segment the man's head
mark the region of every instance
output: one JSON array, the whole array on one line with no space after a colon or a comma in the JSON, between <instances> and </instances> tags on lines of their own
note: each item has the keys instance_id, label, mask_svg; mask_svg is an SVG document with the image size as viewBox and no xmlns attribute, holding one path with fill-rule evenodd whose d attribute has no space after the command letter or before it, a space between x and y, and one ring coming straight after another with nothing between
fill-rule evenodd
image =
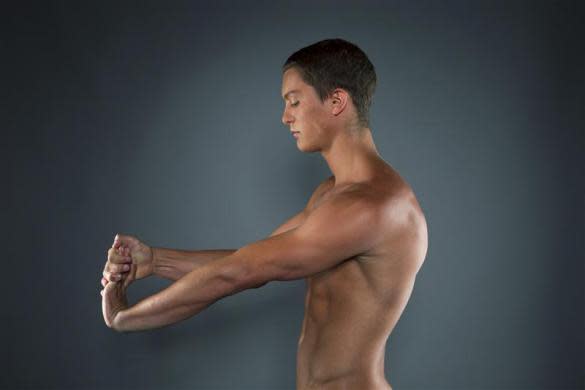
<instances>
[{"instance_id":1,"label":"man's head","mask_svg":"<svg viewBox=\"0 0 585 390\"><path fill-rule=\"evenodd\" d=\"M301 131L299 137L305 138L304 144L308 146L306 137L319 137L327 133L329 128L342 126L343 127L361 128L369 126L369 110L376 84L376 76L374 67L362 50L355 45L342 39L327 39L301 49L291 55L283 65L283 80L282 93L286 105L282 120L284 124L290 126L292 130ZM299 92L287 94L295 89ZM316 144L314 151L319 149Z\"/></svg>"},{"instance_id":2,"label":"man's head","mask_svg":"<svg viewBox=\"0 0 585 390\"><path fill-rule=\"evenodd\" d=\"M323 103L336 88L344 89L350 96L357 112L358 124L363 127L368 127L369 110L376 85L376 77L375 68L366 55L359 47L347 41L340 39L326 39L305 47L292 54L283 65L283 74L289 69L294 68L299 72L304 82L313 87Z\"/></svg>"}]
</instances>

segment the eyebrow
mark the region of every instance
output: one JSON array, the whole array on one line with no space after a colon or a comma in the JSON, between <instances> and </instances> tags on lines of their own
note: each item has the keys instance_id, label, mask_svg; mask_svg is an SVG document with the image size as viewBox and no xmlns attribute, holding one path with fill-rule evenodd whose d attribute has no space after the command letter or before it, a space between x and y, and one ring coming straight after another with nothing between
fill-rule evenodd
<instances>
[{"instance_id":1,"label":"eyebrow","mask_svg":"<svg viewBox=\"0 0 585 390\"><path fill-rule=\"evenodd\" d=\"M288 91L285 95L284 93L283 99L286 100L288 96L289 95L293 93L300 93L300 91L298 90L292 90Z\"/></svg>"}]
</instances>

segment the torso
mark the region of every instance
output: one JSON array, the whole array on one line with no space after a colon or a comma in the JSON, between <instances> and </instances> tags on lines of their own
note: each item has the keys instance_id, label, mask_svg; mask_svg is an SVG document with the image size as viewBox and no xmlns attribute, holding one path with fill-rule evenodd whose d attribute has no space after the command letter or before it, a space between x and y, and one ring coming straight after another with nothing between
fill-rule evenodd
<instances>
[{"instance_id":1,"label":"torso","mask_svg":"<svg viewBox=\"0 0 585 390\"><path fill-rule=\"evenodd\" d=\"M333 268L307 278L307 286L305 302L305 314L298 346L297 365L297 390L320 389L356 389L365 390L392 389L384 374L384 360L386 341L397 322L410 296L416 275L426 255L427 241L426 221L410 188L393 169L389 168L371 181L338 188L334 187L332 178L320 185L307 209L308 214L322 203L343 192L356 190L380 200L380 204L392 205L379 211L392 210L388 218L399 218L416 229L408 229L407 237L399 237L412 242L412 251L398 254L393 251L397 235L389 232L372 232L388 237L366 253L347 260Z\"/></svg>"}]
</instances>

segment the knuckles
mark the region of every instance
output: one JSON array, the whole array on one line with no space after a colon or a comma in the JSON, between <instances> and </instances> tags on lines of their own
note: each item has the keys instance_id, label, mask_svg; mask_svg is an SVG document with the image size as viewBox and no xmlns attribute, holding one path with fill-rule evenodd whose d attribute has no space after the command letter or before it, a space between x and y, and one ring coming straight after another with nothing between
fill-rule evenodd
<instances>
[{"instance_id":1,"label":"knuckles","mask_svg":"<svg viewBox=\"0 0 585 390\"><path fill-rule=\"evenodd\" d=\"M120 255L117 253L116 252L115 248L110 248L107 253L107 261L111 263L119 263L123 262L124 257Z\"/></svg>"},{"instance_id":2,"label":"knuckles","mask_svg":"<svg viewBox=\"0 0 585 390\"><path fill-rule=\"evenodd\" d=\"M105 280L102 280L102 282L114 282L118 281L122 279L122 273L125 272L123 263L124 257L117 253L116 248L112 247L107 250L107 260L103 270L102 274Z\"/></svg>"}]
</instances>

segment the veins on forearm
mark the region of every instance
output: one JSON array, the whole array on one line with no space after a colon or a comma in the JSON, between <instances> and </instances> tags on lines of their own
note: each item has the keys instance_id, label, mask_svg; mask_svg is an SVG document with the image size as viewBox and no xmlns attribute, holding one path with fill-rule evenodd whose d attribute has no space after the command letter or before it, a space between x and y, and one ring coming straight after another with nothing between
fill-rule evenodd
<instances>
[{"instance_id":1,"label":"veins on forearm","mask_svg":"<svg viewBox=\"0 0 585 390\"><path fill-rule=\"evenodd\" d=\"M178 280L195 269L209 262L226 257L234 253L237 250L231 249L205 250L192 250L194 251L162 248L153 248L153 252L154 274L158 276L171 280Z\"/></svg>"}]
</instances>

